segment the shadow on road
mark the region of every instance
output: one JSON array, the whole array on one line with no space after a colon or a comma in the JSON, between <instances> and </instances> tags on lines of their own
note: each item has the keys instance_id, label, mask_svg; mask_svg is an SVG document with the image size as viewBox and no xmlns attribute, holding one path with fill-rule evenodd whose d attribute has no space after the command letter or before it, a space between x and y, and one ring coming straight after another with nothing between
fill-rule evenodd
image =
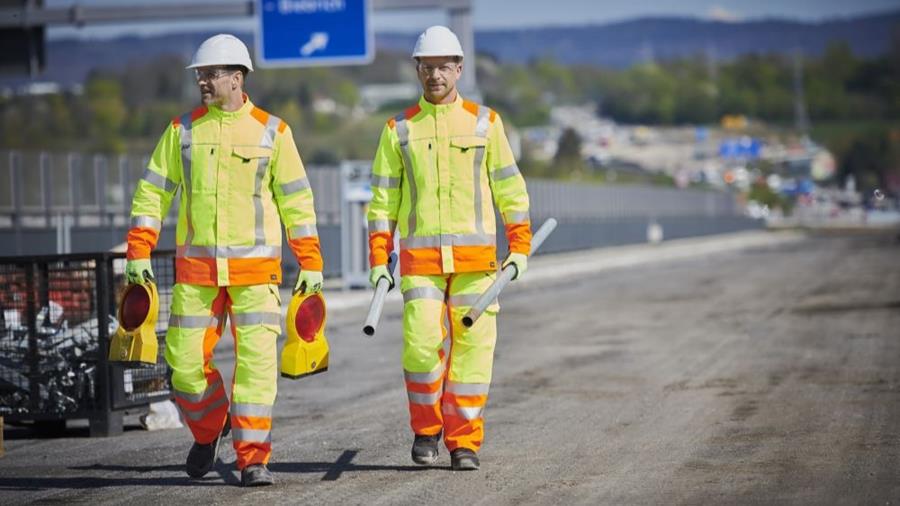
<instances>
[{"instance_id":1,"label":"shadow on road","mask_svg":"<svg viewBox=\"0 0 900 506\"><path fill-rule=\"evenodd\" d=\"M120 478L89 476L51 477L22 477L10 478L0 477L0 490L19 491L37 491L45 489L79 489L136 486L202 486L221 485L220 479L230 485L241 485L234 463L217 462L214 469L218 476L211 475L201 479L192 479L181 474L184 470L184 464L158 465L114 465L96 464L68 467L69 470L78 471L113 473L178 473L180 476L162 477L147 477L133 476ZM282 462L270 463L268 467L275 473L323 474L322 481L337 481L344 472L361 472L384 471L405 472L439 470L451 471L449 467L429 467L405 465L382 465L356 464L352 462L360 450L344 450L335 462Z\"/></svg>"},{"instance_id":2,"label":"shadow on road","mask_svg":"<svg viewBox=\"0 0 900 506\"><path fill-rule=\"evenodd\" d=\"M402 472L436 470L441 470L445 468L415 466L383 465L354 464L352 461L360 450L345 450L334 463L320 462L288 462L272 463L268 466L273 472L286 473L325 473L321 481L334 481L340 478L341 474L345 472L378 471L398 471Z\"/></svg>"}]
</instances>

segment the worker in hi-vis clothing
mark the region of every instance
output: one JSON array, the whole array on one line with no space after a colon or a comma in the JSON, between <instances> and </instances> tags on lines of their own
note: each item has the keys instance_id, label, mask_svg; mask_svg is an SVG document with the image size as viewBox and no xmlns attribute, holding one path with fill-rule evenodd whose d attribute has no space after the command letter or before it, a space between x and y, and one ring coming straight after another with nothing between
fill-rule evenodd
<instances>
[{"instance_id":1,"label":"worker in hi-vis clothing","mask_svg":"<svg viewBox=\"0 0 900 506\"><path fill-rule=\"evenodd\" d=\"M528 195L498 114L486 106L462 99L455 86L463 70L463 52L457 37L445 26L432 26L419 36L413 55L423 94L418 103L386 122L372 167L372 197L368 216L372 287L383 277L394 283L386 265L393 246L395 232L399 237L404 342L402 359L413 435L412 461L424 465L435 462L441 437L451 454L451 467L456 470L479 469L478 452L482 444L484 429L483 413L491 379L499 305L494 301L470 329L460 321L476 300L492 284L497 274L495 204L501 213L510 250L502 265L515 264L520 278L526 270L531 238ZM444 328L445 315L450 329Z\"/></svg>"},{"instance_id":2,"label":"worker in hi-vis clothing","mask_svg":"<svg viewBox=\"0 0 900 506\"><path fill-rule=\"evenodd\" d=\"M187 69L194 69L203 105L173 120L161 137L134 195L128 241L126 275L130 283L139 283L151 276L150 255L158 240L162 219L166 216L177 189L182 188L176 234L176 275L166 341L166 359L172 370L174 397L195 439L187 457L186 471L192 478L202 477L213 467L221 438L231 432L243 486L271 485L275 480L266 466L271 453L272 408L276 397L277 365L276 341L282 330L279 288L281 280L282 222L301 269L295 291L321 291L323 269L311 188L288 124L254 105L243 91L246 75L254 69L246 46L233 35L220 34L203 41ZM230 408L222 378L212 362L212 352L226 324L226 312L235 341L235 365Z\"/></svg>"}]
</instances>

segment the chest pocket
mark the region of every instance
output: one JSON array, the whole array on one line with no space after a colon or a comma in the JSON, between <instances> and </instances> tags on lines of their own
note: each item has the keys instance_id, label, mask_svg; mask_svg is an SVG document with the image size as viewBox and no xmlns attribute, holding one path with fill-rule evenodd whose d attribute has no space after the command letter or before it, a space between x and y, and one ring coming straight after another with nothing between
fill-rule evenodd
<instances>
[{"instance_id":1,"label":"chest pocket","mask_svg":"<svg viewBox=\"0 0 900 506\"><path fill-rule=\"evenodd\" d=\"M484 161L487 139L483 137L473 135L471 136L461 136L450 138L451 154L451 164L455 169L453 174L459 176L466 181L473 181L483 170Z\"/></svg>"},{"instance_id":2,"label":"chest pocket","mask_svg":"<svg viewBox=\"0 0 900 506\"><path fill-rule=\"evenodd\" d=\"M229 166L229 172L228 176L231 180L230 187L234 192L259 196L263 187L265 187L269 172L269 166L273 150L270 148L258 146L234 146Z\"/></svg>"}]
</instances>

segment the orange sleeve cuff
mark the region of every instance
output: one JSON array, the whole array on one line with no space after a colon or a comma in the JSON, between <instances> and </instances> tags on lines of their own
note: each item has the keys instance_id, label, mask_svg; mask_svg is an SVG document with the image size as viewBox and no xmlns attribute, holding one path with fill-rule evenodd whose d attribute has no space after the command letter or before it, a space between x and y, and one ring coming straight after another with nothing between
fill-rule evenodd
<instances>
[{"instance_id":1,"label":"orange sleeve cuff","mask_svg":"<svg viewBox=\"0 0 900 506\"><path fill-rule=\"evenodd\" d=\"M530 222L507 224L505 226L506 235L509 245L509 251L529 255L531 248L531 241L532 235Z\"/></svg>"},{"instance_id":2,"label":"orange sleeve cuff","mask_svg":"<svg viewBox=\"0 0 900 506\"><path fill-rule=\"evenodd\" d=\"M321 253L319 238L314 236L306 236L295 239L291 239L288 244L298 261L302 269L314 271L323 271L323 261Z\"/></svg>"},{"instance_id":3,"label":"orange sleeve cuff","mask_svg":"<svg viewBox=\"0 0 900 506\"><path fill-rule=\"evenodd\" d=\"M153 228L147 227L132 227L127 234L127 247L126 258L129 260L142 259L146 259L150 258L152 250L156 247L159 237L159 232Z\"/></svg>"},{"instance_id":4,"label":"orange sleeve cuff","mask_svg":"<svg viewBox=\"0 0 900 506\"><path fill-rule=\"evenodd\" d=\"M393 249L393 238L391 232L383 231L379 232L371 232L369 235L369 245L370 251L369 260L371 268L378 265L387 265L389 256Z\"/></svg>"}]
</instances>

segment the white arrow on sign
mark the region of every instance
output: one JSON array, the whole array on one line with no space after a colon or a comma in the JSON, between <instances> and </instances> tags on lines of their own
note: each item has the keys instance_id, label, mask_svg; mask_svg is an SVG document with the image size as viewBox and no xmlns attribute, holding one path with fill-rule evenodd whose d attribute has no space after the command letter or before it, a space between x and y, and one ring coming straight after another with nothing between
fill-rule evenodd
<instances>
[{"instance_id":1,"label":"white arrow on sign","mask_svg":"<svg viewBox=\"0 0 900 506\"><path fill-rule=\"evenodd\" d=\"M328 43L329 39L328 33L324 32L316 32L311 35L311 39L301 47L300 52L302 56L308 56L316 51L325 49Z\"/></svg>"}]
</instances>

